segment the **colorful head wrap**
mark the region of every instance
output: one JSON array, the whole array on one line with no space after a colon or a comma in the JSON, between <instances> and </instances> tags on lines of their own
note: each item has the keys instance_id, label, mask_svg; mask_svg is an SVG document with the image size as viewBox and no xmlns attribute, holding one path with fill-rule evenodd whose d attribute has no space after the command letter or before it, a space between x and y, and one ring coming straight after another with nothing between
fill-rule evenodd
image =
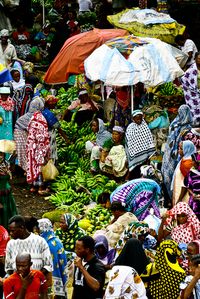
<instances>
[{"instance_id":1,"label":"colorful head wrap","mask_svg":"<svg viewBox=\"0 0 200 299\"><path fill-rule=\"evenodd\" d=\"M132 117L135 117L137 115L143 115L143 112L142 111L138 109L139 110L134 110L132 113Z\"/></svg>"},{"instance_id":2,"label":"colorful head wrap","mask_svg":"<svg viewBox=\"0 0 200 299\"><path fill-rule=\"evenodd\" d=\"M51 222L48 218L43 218L38 220L39 225L40 233L51 231L53 231L53 226Z\"/></svg>"}]
</instances>

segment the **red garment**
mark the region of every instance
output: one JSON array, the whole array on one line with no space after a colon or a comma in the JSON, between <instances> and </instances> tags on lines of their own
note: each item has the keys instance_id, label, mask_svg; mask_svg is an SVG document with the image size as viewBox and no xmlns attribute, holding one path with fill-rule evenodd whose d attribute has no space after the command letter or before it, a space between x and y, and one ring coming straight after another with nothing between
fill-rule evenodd
<instances>
[{"instance_id":1,"label":"red garment","mask_svg":"<svg viewBox=\"0 0 200 299\"><path fill-rule=\"evenodd\" d=\"M42 272L38 270L31 270L32 273L34 273L34 277L32 283L28 286L26 291L25 298L23 299L39 299L41 293L45 293L47 290L46 278ZM4 280L3 287L4 295L5 299L16 299L16 298L19 293L22 286L22 283L21 278L17 272L16 272Z\"/></svg>"},{"instance_id":2,"label":"red garment","mask_svg":"<svg viewBox=\"0 0 200 299\"><path fill-rule=\"evenodd\" d=\"M24 39L29 40L30 36L29 32L25 31L21 33L17 31L13 32L12 36L16 43L17 42L20 40L26 40Z\"/></svg>"},{"instance_id":3,"label":"red garment","mask_svg":"<svg viewBox=\"0 0 200 299\"><path fill-rule=\"evenodd\" d=\"M193 159L182 159L180 165L180 170L183 176L186 177L188 174L190 170L193 166L194 164L192 160Z\"/></svg>"},{"instance_id":4,"label":"red garment","mask_svg":"<svg viewBox=\"0 0 200 299\"><path fill-rule=\"evenodd\" d=\"M116 99L119 105L124 109L126 109L129 105L129 99L130 95L128 91L129 90L119 90L117 91L116 92Z\"/></svg>"},{"instance_id":5,"label":"red garment","mask_svg":"<svg viewBox=\"0 0 200 299\"><path fill-rule=\"evenodd\" d=\"M7 243L8 242L10 238L9 239L9 235L7 231L4 227L0 225L0 256L5 256L5 252Z\"/></svg>"},{"instance_id":6,"label":"red garment","mask_svg":"<svg viewBox=\"0 0 200 299\"><path fill-rule=\"evenodd\" d=\"M172 209L167 212L169 216L166 220L165 225L165 226L169 226L172 225L173 221L177 221L177 215L183 213L187 214L187 222L184 224L180 224L172 228L171 232L171 236L173 240L179 244L182 243L188 244L193 241L195 240L199 240L200 238L200 222L197 217L187 203L183 202L178 202Z\"/></svg>"},{"instance_id":7,"label":"red garment","mask_svg":"<svg viewBox=\"0 0 200 299\"><path fill-rule=\"evenodd\" d=\"M27 159L27 181L28 183L32 183L37 180L39 175L41 172L41 166L45 164L45 159L48 159L50 154L50 139L48 131L48 127L46 119L44 117L41 112L35 112L29 124L28 129L28 134L26 147Z\"/></svg>"}]
</instances>

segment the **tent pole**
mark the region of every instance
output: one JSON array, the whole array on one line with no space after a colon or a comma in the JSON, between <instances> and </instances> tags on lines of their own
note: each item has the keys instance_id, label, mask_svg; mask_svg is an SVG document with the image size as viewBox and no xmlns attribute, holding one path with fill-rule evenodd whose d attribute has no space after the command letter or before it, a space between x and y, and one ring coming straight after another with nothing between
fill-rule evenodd
<instances>
[{"instance_id":1,"label":"tent pole","mask_svg":"<svg viewBox=\"0 0 200 299\"><path fill-rule=\"evenodd\" d=\"M105 83L101 82L101 89L102 101L104 102L105 101L104 90L104 84Z\"/></svg>"},{"instance_id":2,"label":"tent pole","mask_svg":"<svg viewBox=\"0 0 200 299\"><path fill-rule=\"evenodd\" d=\"M131 85L131 116L132 114L132 113L134 109L134 87L135 86Z\"/></svg>"},{"instance_id":3,"label":"tent pole","mask_svg":"<svg viewBox=\"0 0 200 299\"><path fill-rule=\"evenodd\" d=\"M42 5L42 10L43 22L43 26L45 23L45 0L43 0Z\"/></svg>"}]
</instances>

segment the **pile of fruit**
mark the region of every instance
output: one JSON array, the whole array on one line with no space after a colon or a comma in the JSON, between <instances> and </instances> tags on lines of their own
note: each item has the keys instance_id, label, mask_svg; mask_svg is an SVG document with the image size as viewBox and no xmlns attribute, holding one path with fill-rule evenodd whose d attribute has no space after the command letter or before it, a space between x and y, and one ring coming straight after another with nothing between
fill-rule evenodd
<instances>
[{"instance_id":1,"label":"pile of fruit","mask_svg":"<svg viewBox=\"0 0 200 299\"><path fill-rule=\"evenodd\" d=\"M79 226L87 231L87 232L91 234L93 233L97 230L99 230L106 226L110 223L111 218L111 214L109 210L105 208L104 209L101 205L97 205L93 208L89 209L87 213L86 212L86 217L79 221Z\"/></svg>"}]
</instances>

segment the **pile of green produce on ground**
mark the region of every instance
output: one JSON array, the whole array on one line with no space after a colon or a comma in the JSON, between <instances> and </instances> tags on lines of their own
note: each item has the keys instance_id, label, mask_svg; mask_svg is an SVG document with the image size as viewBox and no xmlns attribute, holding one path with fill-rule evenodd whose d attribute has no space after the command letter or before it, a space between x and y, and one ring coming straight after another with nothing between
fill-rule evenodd
<instances>
[{"instance_id":1,"label":"pile of green produce on ground","mask_svg":"<svg viewBox=\"0 0 200 299\"><path fill-rule=\"evenodd\" d=\"M77 216L78 218L83 217L84 206L93 201L97 201L98 195L103 192L111 192L115 190L118 185L114 180L111 180L106 176L99 174L93 176L90 172L90 154L86 153L85 146L86 141L91 140L95 140L95 136L91 129L90 123L86 122L80 127L74 122L74 118L73 116L71 122L60 121L62 130L65 132L69 140L68 144L61 136L57 136L58 160L58 167L60 175L56 179L51 185L51 189L55 192L47 198L59 209L63 209ZM63 102L62 106L64 106L64 95L63 98ZM58 107L60 104L60 100L59 102Z\"/></svg>"},{"instance_id":2,"label":"pile of green produce on ground","mask_svg":"<svg viewBox=\"0 0 200 299\"><path fill-rule=\"evenodd\" d=\"M86 218L81 219L79 222L79 226L84 229L90 234L92 234L97 230L99 230L103 228L109 224L111 219L111 213L108 209L104 208L100 205L97 205L93 208L89 209L87 213L86 214Z\"/></svg>"},{"instance_id":3,"label":"pile of green produce on ground","mask_svg":"<svg viewBox=\"0 0 200 299\"><path fill-rule=\"evenodd\" d=\"M70 105L72 101L76 100L78 97L78 88L74 87L71 87L66 90L64 89L66 88L62 87L58 90L56 97L60 99L59 100L57 104L57 108L62 112Z\"/></svg>"}]
</instances>

